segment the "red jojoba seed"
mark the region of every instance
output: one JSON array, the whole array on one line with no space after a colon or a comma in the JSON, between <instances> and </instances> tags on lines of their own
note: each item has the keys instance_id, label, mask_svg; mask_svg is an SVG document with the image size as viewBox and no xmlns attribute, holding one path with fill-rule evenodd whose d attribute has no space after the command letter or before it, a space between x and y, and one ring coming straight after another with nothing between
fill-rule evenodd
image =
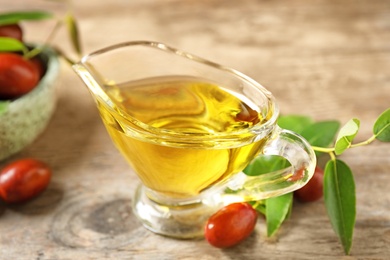
<instances>
[{"instance_id":1,"label":"red jojoba seed","mask_svg":"<svg viewBox=\"0 0 390 260\"><path fill-rule=\"evenodd\" d=\"M16 39L20 41L23 41L23 32L21 28L18 24L10 24L8 25L4 25L0 26L0 37L7 37Z\"/></svg>"},{"instance_id":2,"label":"red jojoba seed","mask_svg":"<svg viewBox=\"0 0 390 260\"><path fill-rule=\"evenodd\" d=\"M0 172L0 197L7 203L18 203L27 201L35 197L45 190L49 183L52 175L51 170L45 163L37 160L28 158L15 161L5 166Z\"/></svg>"},{"instance_id":3,"label":"red jojoba seed","mask_svg":"<svg viewBox=\"0 0 390 260\"><path fill-rule=\"evenodd\" d=\"M294 192L294 197L298 199L299 201L304 202L310 202L315 201L319 199L323 196L323 177L324 173L322 169L321 168L317 166L316 168L313 176L306 185L299 189Z\"/></svg>"},{"instance_id":4,"label":"red jojoba seed","mask_svg":"<svg viewBox=\"0 0 390 260\"><path fill-rule=\"evenodd\" d=\"M27 93L31 90L39 83L40 77L38 69L31 61L24 58L21 55L13 53L0 53L0 99L11 99L16 98L23 95Z\"/></svg>"},{"instance_id":5,"label":"red jojoba seed","mask_svg":"<svg viewBox=\"0 0 390 260\"><path fill-rule=\"evenodd\" d=\"M219 248L224 248L233 246L239 243L249 236L254 229L257 221L257 213L250 204L246 203L234 203L226 206L210 217L205 227L205 237L208 242L212 245Z\"/></svg>"}]
</instances>

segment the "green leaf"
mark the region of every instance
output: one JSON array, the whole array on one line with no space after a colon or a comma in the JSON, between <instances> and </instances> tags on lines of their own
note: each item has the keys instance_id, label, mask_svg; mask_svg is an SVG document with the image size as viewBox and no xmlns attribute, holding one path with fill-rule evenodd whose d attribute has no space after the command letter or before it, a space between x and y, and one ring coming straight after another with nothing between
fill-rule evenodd
<instances>
[{"instance_id":1,"label":"green leaf","mask_svg":"<svg viewBox=\"0 0 390 260\"><path fill-rule=\"evenodd\" d=\"M72 43L74 49L78 55L81 55L82 51L81 50L81 46L80 42L78 26L75 17L70 13L68 13L65 18L66 23L70 37L71 37Z\"/></svg>"},{"instance_id":2,"label":"green leaf","mask_svg":"<svg viewBox=\"0 0 390 260\"><path fill-rule=\"evenodd\" d=\"M330 144L332 144L335 138L341 124L337 121L320 121L308 126L303 130L301 134L312 146L325 147L329 147Z\"/></svg>"},{"instance_id":3,"label":"green leaf","mask_svg":"<svg viewBox=\"0 0 390 260\"><path fill-rule=\"evenodd\" d=\"M341 154L347 149L350 147L353 140L357 134L360 126L360 121L355 118L350 120L340 129L335 145L335 151L336 155L340 155Z\"/></svg>"},{"instance_id":4,"label":"green leaf","mask_svg":"<svg viewBox=\"0 0 390 260\"><path fill-rule=\"evenodd\" d=\"M384 142L389 142L390 140L390 108L389 108L380 115L376 121L374 125L373 130L375 136L377 140Z\"/></svg>"},{"instance_id":5,"label":"green leaf","mask_svg":"<svg viewBox=\"0 0 390 260\"><path fill-rule=\"evenodd\" d=\"M324 201L331 224L335 232L338 236L343 246L345 253L349 254L352 244L352 239L356 216L356 204L355 185L352 172L346 163L340 160L331 160L326 165L324 173Z\"/></svg>"},{"instance_id":6,"label":"green leaf","mask_svg":"<svg viewBox=\"0 0 390 260\"><path fill-rule=\"evenodd\" d=\"M281 116L280 116L277 123L281 128L292 131L299 134L308 126L314 123L314 122L310 117L299 115L283 115Z\"/></svg>"},{"instance_id":7,"label":"green leaf","mask_svg":"<svg viewBox=\"0 0 390 260\"><path fill-rule=\"evenodd\" d=\"M27 51L27 48L23 43L16 39L7 37L0 37L0 52L6 52L23 51Z\"/></svg>"},{"instance_id":8,"label":"green leaf","mask_svg":"<svg viewBox=\"0 0 390 260\"><path fill-rule=\"evenodd\" d=\"M253 207L254 205L255 209L265 215L267 220L267 230L268 236L272 236L280 227L283 222L289 215L291 211L292 207L292 193L289 193L278 197L272 198L265 200L265 204L261 202L254 202ZM244 173L250 176L254 176L275 171L286 168L291 166L290 162L286 159L280 156L274 155L266 155L262 156L259 156L255 159L244 169Z\"/></svg>"},{"instance_id":9,"label":"green leaf","mask_svg":"<svg viewBox=\"0 0 390 260\"><path fill-rule=\"evenodd\" d=\"M286 168L290 166L291 165L289 161L283 157L275 155L262 155L264 156L259 156L254 159L243 171L246 175L253 176L255 176Z\"/></svg>"},{"instance_id":10,"label":"green leaf","mask_svg":"<svg viewBox=\"0 0 390 260\"><path fill-rule=\"evenodd\" d=\"M0 14L0 25L2 25L13 24L18 23L23 20L40 20L47 19L52 17L52 14L42 11L23 11L21 12L12 12Z\"/></svg>"},{"instance_id":11,"label":"green leaf","mask_svg":"<svg viewBox=\"0 0 390 260\"><path fill-rule=\"evenodd\" d=\"M8 109L8 108L10 101L0 101L0 115L4 114Z\"/></svg>"},{"instance_id":12,"label":"green leaf","mask_svg":"<svg viewBox=\"0 0 390 260\"><path fill-rule=\"evenodd\" d=\"M274 235L279 229L281 225L288 217L292 208L293 198L293 193L289 193L276 197L270 198L266 200L266 214L267 232L267 236L270 237Z\"/></svg>"}]
</instances>

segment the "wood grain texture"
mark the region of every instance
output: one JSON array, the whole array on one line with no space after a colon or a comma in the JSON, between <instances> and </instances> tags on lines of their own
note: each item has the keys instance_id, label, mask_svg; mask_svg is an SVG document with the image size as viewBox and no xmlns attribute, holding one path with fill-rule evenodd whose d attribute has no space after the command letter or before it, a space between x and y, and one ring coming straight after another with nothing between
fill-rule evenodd
<instances>
[{"instance_id":1,"label":"wood grain texture","mask_svg":"<svg viewBox=\"0 0 390 260\"><path fill-rule=\"evenodd\" d=\"M138 180L111 142L100 120L92 99L83 84L64 62L58 94L59 101L56 112L48 128L34 143L19 154L0 163L0 167L17 158L34 157L44 160L53 167L54 175L48 190L37 199L25 205L13 206L0 205L0 259L206 259L390 259L390 152L389 145L377 142L367 147L350 150L340 157L353 169L357 191L357 219L351 256L344 256L342 248L328 221L323 201L307 204L295 203L292 216L273 240L266 238L265 221L260 217L256 229L249 239L235 248L224 250L213 248L203 240L191 241L170 239L150 233L140 226L131 211L130 204ZM384 0L314 0L273 1L263 0L224 1L210 0L168 0L98 1L73 1L73 8L79 22L85 53L118 42L132 40L158 40L234 68L249 75L273 92L284 114L296 113L309 115L318 120L337 119L344 123L352 117L361 118L361 131L356 139L361 140L368 138L375 118L390 105L390 1ZM53 1L0 0L0 11L44 8L62 16L66 10L63 4ZM26 40L41 41L45 38L52 23L48 22L25 23ZM63 30L55 38L55 44L72 53Z\"/></svg>"}]
</instances>

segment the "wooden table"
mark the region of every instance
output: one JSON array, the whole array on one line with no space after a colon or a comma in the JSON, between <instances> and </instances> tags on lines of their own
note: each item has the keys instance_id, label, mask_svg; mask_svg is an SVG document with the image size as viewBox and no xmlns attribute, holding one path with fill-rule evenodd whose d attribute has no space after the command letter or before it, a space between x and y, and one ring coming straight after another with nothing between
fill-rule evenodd
<instances>
[{"instance_id":1,"label":"wooden table","mask_svg":"<svg viewBox=\"0 0 390 260\"><path fill-rule=\"evenodd\" d=\"M259 217L256 230L245 242L231 249L222 250L211 247L204 240L190 241L174 240L153 234L141 227L131 212L130 203L138 180L110 141L87 89L71 69L63 62L58 97L57 110L47 129L33 144L17 155L2 162L0 166L19 158L32 157L42 159L52 166L54 173L50 186L40 197L27 204L18 206L0 206L0 259L226 259L390 259L390 145L376 142L369 146L350 150L340 157L353 169L357 188L357 219L351 256L344 256L342 248L329 223L323 201L306 204L295 203L292 216L283 226L276 238L268 239L265 235L265 220ZM222 1L166 0L100 1L73 1L73 9L79 23L85 53L118 42L132 40L154 40L163 42L240 70L262 83L276 96L283 114L305 114L317 120L338 119L343 124L353 117L361 118L361 128L357 140L363 140L371 136L371 127L377 116L390 105L390 1L386 0L320 0L268 1L264 0ZM54 1L0 0L0 10L45 9L62 16L66 11L65 5ZM45 39L54 22L47 21L35 23L25 23L26 38L33 42ZM54 43L71 54L65 30L60 30L54 39Z\"/></svg>"}]
</instances>

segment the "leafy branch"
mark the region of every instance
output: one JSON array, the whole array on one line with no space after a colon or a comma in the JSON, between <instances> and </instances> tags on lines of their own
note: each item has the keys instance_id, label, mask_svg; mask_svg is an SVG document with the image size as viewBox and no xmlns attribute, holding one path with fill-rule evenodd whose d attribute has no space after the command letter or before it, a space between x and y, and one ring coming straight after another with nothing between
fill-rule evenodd
<instances>
[{"instance_id":1,"label":"leafy branch","mask_svg":"<svg viewBox=\"0 0 390 260\"><path fill-rule=\"evenodd\" d=\"M73 48L80 59L82 52L77 21L70 10L70 6L68 4L68 13L62 18L54 17L51 13L44 11L24 11L1 13L0 16L0 26L14 24L18 24L23 21L38 21L50 19L56 19L56 22L53 28L50 32L46 40L39 44L37 44L31 49L28 44L17 39L9 37L0 37L0 52L19 52L23 54L24 58L31 59L41 53L46 46L51 46L57 53L61 57L71 65L76 62L72 59L56 46L52 46L52 40L59 29L64 25L66 26ZM10 103L8 100L0 100L0 115L6 112Z\"/></svg>"},{"instance_id":2,"label":"leafy branch","mask_svg":"<svg viewBox=\"0 0 390 260\"><path fill-rule=\"evenodd\" d=\"M41 44L31 49L23 42L13 38L4 37L0 37L0 52L22 52L25 58L30 59L39 54L45 46L50 46L53 38L59 29L64 25L66 26L67 30L72 46L78 57L81 57L82 52L77 21L71 11L68 11L64 17L55 17L50 13L43 11L22 11L18 12L11 12L0 14L0 25L18 24L22 21L37 21L51 19L56 19L56 23L45 41ZM74 64L75 62L61 51L58 47L52 46L57 52L61 56L70 64Z\"/></svg>"},{"instance_id":3,"label":"leafy branch","mask_svg":"<svg viewBox=\"0 0 390 260\"><path fill-rule=\"evenodd\" d=\"M324 169L323 185L324 201L330 222L344 249L345 254L349 254L352 246L353 234L356 216L356 197L355 184L352 171L348 165L337 157L349 149L362 146L368 145L376 140L384 142L390 142L390 107L380 115L375 122L372 130L373 135L366 140L358 143L353 143L360 127L360 122L357 118L350 119L341 129L338 121L327 121L315 122L309 117L298 115L288 115L280 117L278 123L280 127L294 131L303 136L309 142L318 157L328 153L329 158ZM288 218L291 213L293 201L291 193L279 197L273 198L260 202L254 202L253 207L266 216L267 226L267 235L271 236L275 235L282 224ZM286 161L277 156L272 160L259 157L256 162L252 163L244 172L249 175L257 175L264 171L273 171L286 167Z\"/></svg>"}]
</instances>

